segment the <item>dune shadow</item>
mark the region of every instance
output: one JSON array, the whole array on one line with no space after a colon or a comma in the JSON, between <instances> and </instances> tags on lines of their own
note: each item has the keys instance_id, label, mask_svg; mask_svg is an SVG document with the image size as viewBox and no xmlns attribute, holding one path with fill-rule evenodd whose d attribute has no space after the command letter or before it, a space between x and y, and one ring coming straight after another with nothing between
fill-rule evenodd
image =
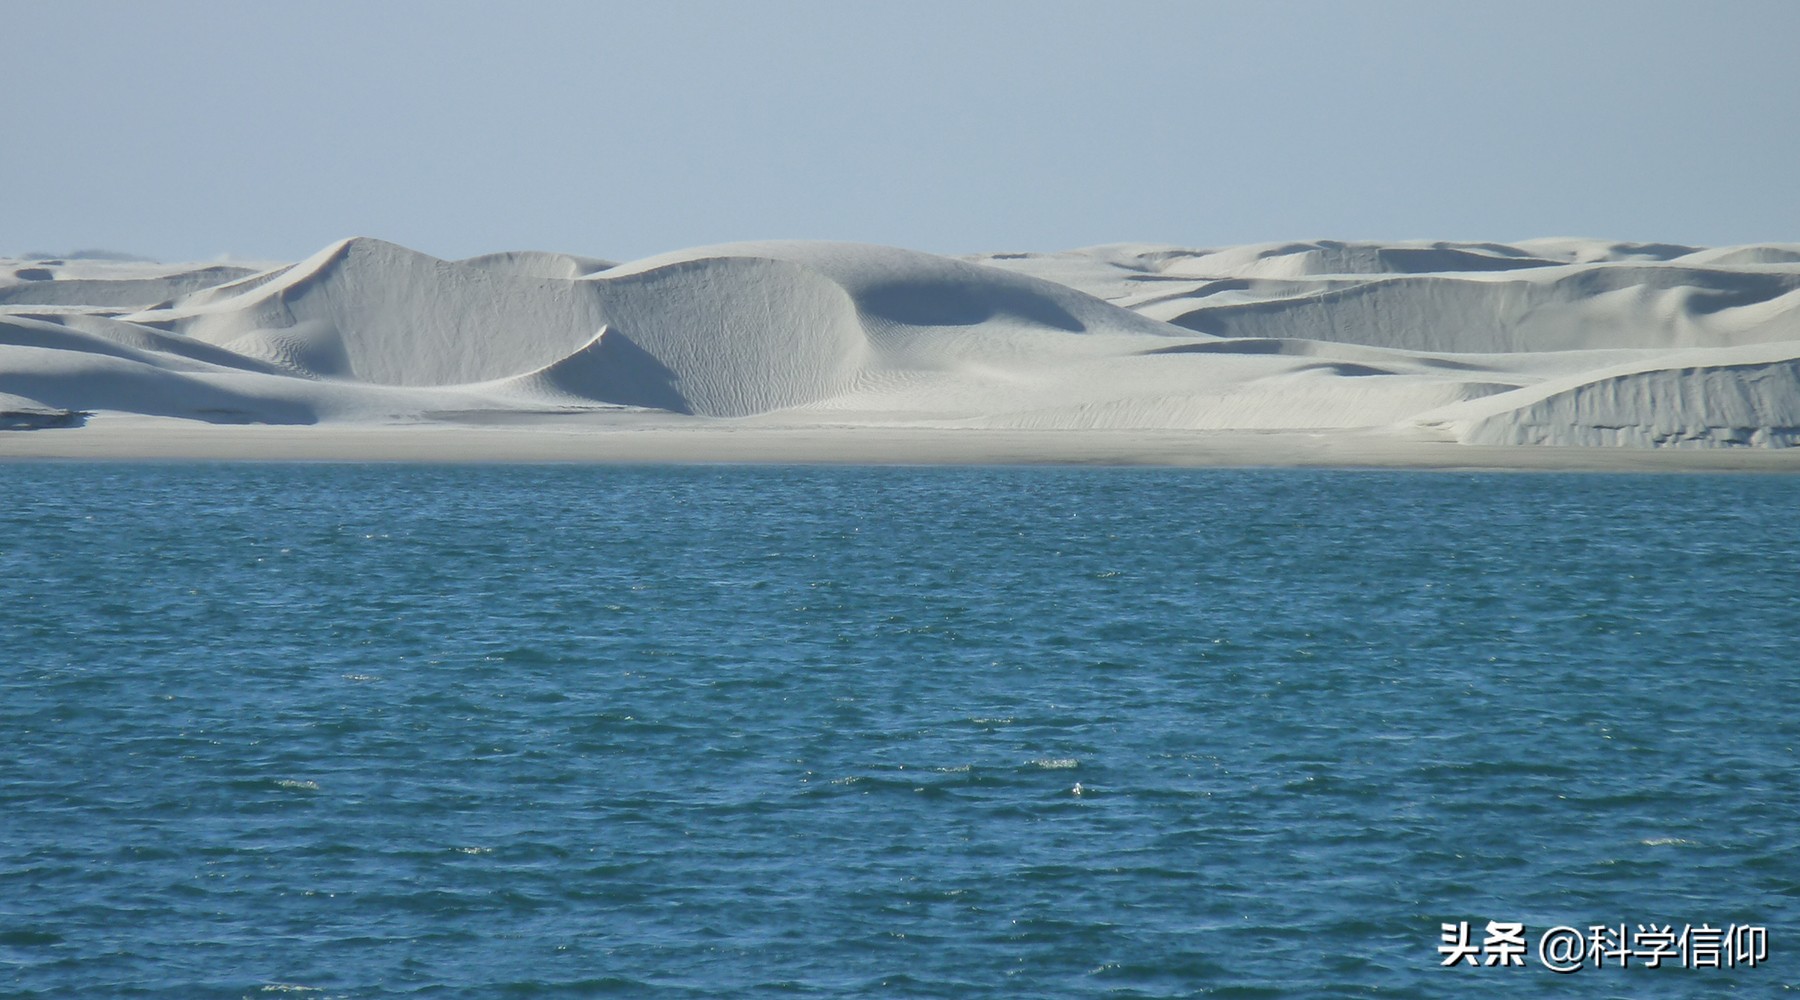
<instances>
[{"instance_id":1,"label":"dune shadow","mask_svg":"<svg viewBox=\"0 0 1800 1000\"><path fill-rule=\"evenodd\" d=\"M1203 334L1218 336L1227 336L1228 326L1223 319L1214 315L1212 307L1204 307L1164 320L1171 325Z\"/></svg>"},{"instance_id":2,"label":"dune shadow","mask_svg":"<svg viewBox=\"0 0 1800 1000\"><path fill-rule=\"evenodd\" d=\"M659 359L616 328L607 326L590 345L543 370L540 375L547 384L570 394L603 402L689 414L694 412L690 403L674 386L680 377Z\"/></svg>"},{"instance_id":3,"label":"dune shadow","mask_svg":"<svg viewBox=\"0 0 1800 1000\"><path fill-rule=\"evenodd\" d=\"M898 323L919 326L973 326L1001 316L1021 319L1070 332L1082 332L1085 328L1081 321L1053 302L1026 291L1000 286L973 287L945 281L896 281L868 288L858 298L858 306L865 314Z\"/></svg>"},{"instance_id":4,"label":"dune shadow","mask_svg":"<svg viewBox=\"0 0 1800 1000\"><path fill-rule=\"evenodd\" d=\"M1345 377L1362 377L1398 374L1392 370L1369 365L1347 362L1321 362L1298 367L1294 371L1319 371Z\"/></svg>"},{"instance_id":5,"label":"dune shadow","mask_svg":"<svg viewBox=\"0 0 1800 1000\"><path fill-rule=\"evenodd\" d=\"M0 430L48 430L62 426L85 426L92 415L84 410L0 410Z\"/></svg>"},{"instance_id":6,"label":"dune shadow","mask_svg":"<svg viewBox=\"0 0 1800 1000\"><path fill-rule=\"evenodd\" d=\"M88 418L94 414L86 411L46 408L26 410L0 410L0 431L21 431L62 428L77 428L85 426Z\"/></svg>"},{"instance_id":7,"label":"dune shadow","mask_svg":"<svg viewBox=\"0 0 1800 1000\"><path fill-rule=\"evenodd\" d=\"M1376 250L1377 257L1386 272L1405 274L1419 274L1437 272L1490 272L1558 266L1560 262L1540 258L1505 256L1446 247L1430 248L1408 248L1387 247Z\"/></svg>"},{"instance_id":8,"label":"dune shadow","mask_svg":"<svg viewBox=\"0 0 1800 1000\"><path fill-rule=\"evenodd\" d=\"M1693 294L1685 301L1687 311L1692 315L1705 316L1731 309L1760 304L1790 293L1795 290L1795 284L1791 276L1750 273L1727 275L1716 272L1708 276L1710 281L1707 287L1694 286Z\"/></svg>"},{"instance_id":9,"label":"dune shadow","mask_svg":"<svg viewBox=\"0 0 1800 1000\"><path fill-rule=\"evenodd\" d=\"M1143 351L1142 355L1188 354L1288 354L1299 353L1285 340L1269 338L1243 338L1222 341L1175 345Z\"/></svg>"}]
</instances>

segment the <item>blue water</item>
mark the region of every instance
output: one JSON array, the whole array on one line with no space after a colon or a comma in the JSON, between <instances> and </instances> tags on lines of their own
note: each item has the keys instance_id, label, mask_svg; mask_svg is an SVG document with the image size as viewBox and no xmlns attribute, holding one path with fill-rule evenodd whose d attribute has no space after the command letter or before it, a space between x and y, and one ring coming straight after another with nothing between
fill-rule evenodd
<instances>
[{"instance_id":1,"label":"blue water","mask_svg":"<svg viewBox=\"0 0 1800 1000\"><path fill-rule=\"evenodd\" d=\"M1432 997L1777 995L1800 975L1800 478L1129 470L5 465L0 482L0 994L43 997L440 996ZM1764 925L1769 955L1753 969L1647 969L1439 968L1442 923L1562 924Z\"/></svg>"}]
</instances>

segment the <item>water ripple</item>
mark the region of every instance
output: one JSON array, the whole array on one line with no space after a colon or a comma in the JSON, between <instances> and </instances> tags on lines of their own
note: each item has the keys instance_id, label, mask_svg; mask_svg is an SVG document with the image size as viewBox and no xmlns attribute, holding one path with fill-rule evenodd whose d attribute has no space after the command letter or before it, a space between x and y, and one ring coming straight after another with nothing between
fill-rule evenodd
<instances>
[{"instance_id":1,"label":"water ripple","mask_svg":"<svg viewBox=\"0 0 1800 1000\"><path fill-rule=\"evenodd\" d=\"M1800 481L1777 478L1029 470L70 466L9 467L0 540L0 965L21 995L422 996L1368 996L1774 993L1800 979L1779 941L1768 967L1669 976L1445 976L1435 951L1441 921L1766 923L1775 937L1800 924L1800 676L1790 649L1800 629Z\"/></svg>"}]
</instances>

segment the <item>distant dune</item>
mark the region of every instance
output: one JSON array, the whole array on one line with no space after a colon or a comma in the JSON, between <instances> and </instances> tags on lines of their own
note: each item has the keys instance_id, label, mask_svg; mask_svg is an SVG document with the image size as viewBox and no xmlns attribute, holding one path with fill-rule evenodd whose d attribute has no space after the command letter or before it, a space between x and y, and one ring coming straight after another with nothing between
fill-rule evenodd
<instances>
[{"instance_id":1,"label":"distant dune","mask_svg":"<svg viewBox=\"0 0 1800 1000\"><path fill-rule=\"evenodd\" d=\"M521 415L604 431L637 414L667 416L657 427L726 427L1027 431L1257 432L1476 445L1774 449L1800 444L1800 244L1711 248L1550 238L1513 244L1307 242L1205 249L1134 245L954 259L886 247L814 242L751 243L693 249L624 264L548 252L501 253L448 262L374 239L355 238L273 270L99 259L0 260L0 411L0 426L84 439L182 422L360 427L500 425Z\"/></svg>"}]
</instances>

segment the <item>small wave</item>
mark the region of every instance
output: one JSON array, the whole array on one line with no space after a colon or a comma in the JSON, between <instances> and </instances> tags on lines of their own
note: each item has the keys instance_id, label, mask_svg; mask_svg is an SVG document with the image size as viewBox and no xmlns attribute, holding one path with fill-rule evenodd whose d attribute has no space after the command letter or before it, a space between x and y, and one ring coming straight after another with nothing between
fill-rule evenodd
<instances>
[{"instance_id":1,"label":"small wave","mask_svg":"<svg viewBox=\"0 0 1800 1000\"><path fill-rule=\"evenodd\" d=\"M1077 758L1040 758L1029 761L1032 766L1051 770L1079 768L1080 762Z\"/></svg>"},{"instance_id":2,"label":"small wave","mask_svg":"<svg viewBox=\"0 0 1800 1000\"><path fill-rule=\"evenodd\" d=\"M309 780L283 779L277 779L274 784L280 788L297 790L318 791L320 787L317 782Z\"/></svg>"},{"instance_id":3,"label":"small wave","mask_svg":"<svg viewBox=\"0 0 1800 1000\"><path fill-rule=\"evenodd\" d=\"M1639 842L1645 846L1691 846L1694 842L1683 838L1671 837L1644 838Z\"/></svg>"}]
</instances>

